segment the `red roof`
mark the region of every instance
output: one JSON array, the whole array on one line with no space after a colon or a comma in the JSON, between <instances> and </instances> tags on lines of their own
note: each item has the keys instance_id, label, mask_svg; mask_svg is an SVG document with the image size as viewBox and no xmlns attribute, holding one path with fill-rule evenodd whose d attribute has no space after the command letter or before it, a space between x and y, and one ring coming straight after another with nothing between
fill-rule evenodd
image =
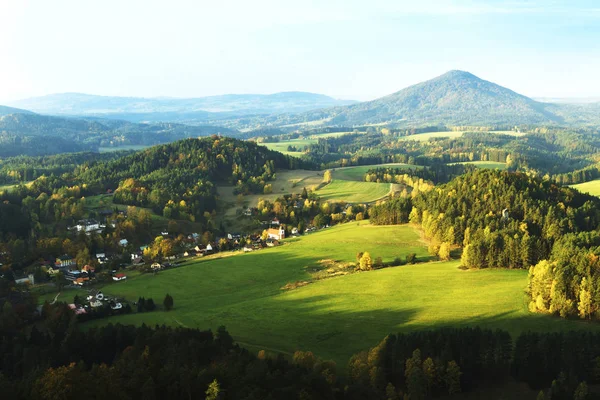
<instances>
[{"instance_id":1,"label":"red roof","mask_svg":"<svg viewBox=\"0 0 600 400\"><path fill-rule=\"evenodd\" d=\"M126 277L126 275L122 273L118 274L116 274L115 277L117 278L121 278Z\"/></svg>"}]
</instances>

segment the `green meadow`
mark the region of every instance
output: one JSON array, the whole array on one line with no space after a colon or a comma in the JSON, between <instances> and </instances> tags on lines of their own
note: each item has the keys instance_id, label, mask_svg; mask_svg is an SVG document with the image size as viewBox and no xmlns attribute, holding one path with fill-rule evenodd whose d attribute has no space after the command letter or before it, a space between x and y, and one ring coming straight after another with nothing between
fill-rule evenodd
<instances>
[{"instance_id":1,"label":"green meadow","mask_svg":"<svg viewBox=\"0 0 600 400\"><path fill-rule=\"evenodd\" d=\"M306 146L312 144L317 143L317 139L310 138L308 139L295 139L272 143L259 143L262 145L267 147L268 149L280 152L287 155L299 157L303 154L302 149ZM293 152L288 151L288 146L294 146L301 151Z\"/></svg>"},{"instance_id":2,"label":"green meadow","mask_svg":"<svg viewBox=\"0 0 600 400\"><path fill-rule=\"evenodd\" d=\"M100 147L99 146L99 151L100 153L104 153L122 151L127 151L132 150L137 151L145 149L149 147L151 147L151 145L120 145L122 146Z\"/></svg>"},{"instance_id":3,"label":"green meadow","mask_svg":"<svg viewBox=\"0 0 600 400\"><path fill-rule=\"evenodd\" d=\"M365 203L375 201L382 198L390 193L391 187L390 183L380 183L352 181L333 179L335 180L316 191L316 193L322 200L343 201L355 203Z\"/></svg>"},{"instance_id":4,"label":"green meadow","mask_svg":"<svg viewBox=\"0 0 600 400\"><path fill-rule=\"evenodd\" d=\"M389 163L385 164L368 165L338 168L333 171L333 176L335 179L355 181L364 181L364 176L369 170L384 167L389 167L403 169L408 169L410 168L415 169L424 168L421 166L412 165L400 163Z\"/></svg>"},{"instance_id":5,"label":"green meadow","mask_svg":"<svg viewBox=\"0 0 600 400\"><path fill-rule=\"evenodd\" d=\"M104 292L134 301L139 297L151 297L160 305L166 293L172 294L175 302L175 310L125 315L86 323L90 326L113 322L141 324L165 324L214 329L224 324L239 343L254 351L263 350L290 354L299 349L313 351L320 357L334 359L343 369L351 355L375 344L389 333L447 326L477 326L506 329L513 334L528 330L543 331L577 329L600 329L600 325L528 313L524 291L527 283L527 270L459 270L459 261L443 262L427 262L335 277L317 281L296 289L285 291L281 288L288 283L311 279L307 269L319 267L324 259L342 262L354 262L357 251L368 251L374 257L382 257L384 262L415 252L419 260L428 261L427 246L413 226L372 226L366 221L340 225L294 239L288 239L279 247L213 260L199 260L179 268L160 272L156 275L147 274L104 286Z\"/></svg>"},{"instance_id":6,"label":"green meadow","mask_svg":"<svg viewBox=\"0 0 600 400\"><path fill-rule=\"evenodd\" d=\"M423 133L401 137L400 140L408 140L425 141L429 140L433 138L457 138L463 135L464 131L442 131L438 132L431 132ZM488 133L495 134L501 134L513 136L521 136L525 134L523 133L511 131L491 131Z\"/></svg>"},{"instance_id":7,"label":"green meadow","mask_svg":"<svg viewBox=\"0 0 600 400\"><path fill-rule=\"evenodd\" d=\"M576 189L583 193L588 193L595 196L600 196L600 178L599 180L595 180L579 184L571 185L571 187Z\"/></svg>"},{"instance_id":8,"label":"green meadow","mask_svg":"<svg viewBox=\"0 0 600 400\"><path fill-rule=\"evenodd\" d=\"M455 164L469 164L473 165L478 168L497 169L504 170L508 169L506 163L490 161L466 161L468 162L464 162L452 163Z\"/></svg>"}]
</instances>

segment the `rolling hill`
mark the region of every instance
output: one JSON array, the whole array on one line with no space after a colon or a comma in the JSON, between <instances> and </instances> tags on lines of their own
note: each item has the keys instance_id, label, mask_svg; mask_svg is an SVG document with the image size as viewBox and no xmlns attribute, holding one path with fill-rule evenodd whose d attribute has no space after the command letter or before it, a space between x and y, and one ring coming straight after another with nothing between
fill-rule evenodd
<instances>
[{"instance_id":1,"label":"rolling hill","mask_svg":"<svg viewBox=\"0 0 600 400\"><path fill-rule=\"evenodd\" d=\"M406 88L384 97L371 101L345 106L335 107L296 114L288 114L240 120L237 125L235 121L221 122L225 126L240 128L247 126L292 126L297 127L302 125L319 126L353 126L379 124L409 126L442 125L516 125L523 124L564 125L568 124L585 125L600 123L600 103L580 104L556 104L539 102L496 84L482 79L468 72L455 70L432 79Z\"/></svg>"},{"instance_id":2,"label":"rolling hill","mask_svg":"<svg viewBox=\"0 0 600 400\"><path fill-rule=\"evenodd\" d=\"M6 106L0 105L0 117L7 115L14 114L32 114L32 112L27 110L10 107Z\"/></svg>"},{"instance_id":3,"label":"rolling hill","mask_svg":"<svg viewBox=\"0 0 600 400\"><path fill-rule=\"evenodd\" d=\"M265 114L294 113L329 107L352 104L354 101L338 100L325 95L303 92L283 92L268 95L258 94L232 94L195 98L146 98L103 96L75 93L54 94L17 101L13 105L29 109L40 113L54 115L89 116L100 116L127 120L133 122L173 121L190 123L255 114Z\"/></svg>"},{"instance_id":4,"label":"rolling hill","mask_svg":"<svg viewBox=\"0 0 600 400\"><path fill-rule=\"evenodd\" d=\"M226 128L214 126L192 126L170 123L138 124L120 120L71 118L41 115L29 112L11 114L0 116L0 157L5 157L17 155L42 155L81 151L97 151L99 147L115 147L137 145L152 145L166 143L185 138L206 136L217 134L236 136L239 132Z\"/></svg>"}]
</instances>

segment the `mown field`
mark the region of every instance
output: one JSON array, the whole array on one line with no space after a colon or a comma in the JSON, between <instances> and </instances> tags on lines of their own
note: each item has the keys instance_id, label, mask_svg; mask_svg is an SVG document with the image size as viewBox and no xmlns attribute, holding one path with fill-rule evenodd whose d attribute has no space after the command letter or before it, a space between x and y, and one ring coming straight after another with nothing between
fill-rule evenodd
<instances>
[{"instance_id":1,"label":"mown field","mask_svg":"<svg viewBox=\"0 0 600 400\"><path fill-rule=\"evenodd\" d=\"M151 297L160 304L166 292L174 296L175 306L172 312L159 311L114 317L85 324L90 326L112 322L180 325L205 329L225 325L239 343L255 351L262 349L289 354L298 349L311 350L321 357L334 359L343 369L351 355L375 344L388 333L451 326L478 326L507 329L513 334L528 330L544 331L578 329L599 329L600 325L527 313L525 290L527 279L527 270L459 270L458 261L425 263L352 274L323 280L289 291L280 289L288 283L310 278L305 268L319 266L319 260L354 261L356 251L369 251L373 257L381 256L385 262L415 252L422 261L428 258L426 244L411 226L372 226L364 222L341 225L285 242L283 246L211 261L202 261L154 275L142 275L130 280L106 285L104 292L134 300L140 296Z\"/></svg>"},{"instance_id":2,"label":"mown field","mask_svg":"<svg viewBox=\"0 0 600 400\"><path fill-rule=\"evenodd\" d=\"M266 146L268 149L281 152L281 153L292 156L300 157L303 153L302 151L292 152L288 151L288 146L293 146L300 150L307 146L311 144L317 143L317 138L308 138L306 139L296 139L284 141L273 143L261 143L261 145Z\"/></svg>"},{"instance_id":3,"label":"mown field","mask_svg":"<svg viewBox=\"0 0 600 400\"><path fill-rule=\"evenodd\" d=\"M599 180L595 180L579 184L571 185L571 187L576 189L583 193L588 193L595 196L600 196L600 178Z\"/></svg>"},{"instance_id":4,"label":"mown field","mask_svg":"<svg viewBox=\"0 0 600 400\"><path fill-rule=\"evenodd\" d=\"M17 186L19 185L17 184L8 184L6 185L0 185L0 192L8 191ZM30 183L34 181L28 181L24 183L26 184L25 185L29 186Z\"/></svg>"},{"instance_id":5,"label":"mown field","mask_svg":"<svg viewBox=\"0 0 600 400\"><path fill-rule=\"evenodd\" d=\"M423 168L422 166L412 165L400 163L390 163L386 164L382 164L370 165L336 168L333 172L333 177L337 179L355 181L364 181L364 176L369 170L378 168L383 167L390 167L402 169L406 169L410 168L415 169Z\"/></svg>"},{"instance_id":6,"label":"mown field","mask_svg":"<svg viewBox=\"0 0 600 400\"><path fill-rule=\"evenodd\" d=\"M433 138L455 138L463 136L464 131L441 131L439 132L431 132L423 133L401 137L400 140L408 140L425 141L429 140ZM524 135L523 133L511 131L492 131L488 133L501 134L515 136L519 136Z\"/></svg>"},{"instance_id":7,"label":"mown field","mask_svg":"<svg viewBox=\"0 0 600 400\"><path fill-rule=\"evenodd\" d=\"M478 168L497 169L505 170L508 168L507 167L506 163L489 161L469 161L465 162L453 163L454 164L469 164L473 165Z\"/></svg>"},{"instance_id":8,"label":"mown field","mask_svg":"<svg viewBox=\"0 0 600 400\"><path fill-rule=\"evenodd\" d=\"M355 203L366 203L378 200L390 193L391 187L390 183L380 183L353 181L333 179L333 181L315 192L322 200L343 201Z\"/></svg>"},{"instance_id":9,"label":"mown field","mask_svg":"<svg viewBox=\"0 0 600 400\"><path fill-rule=\"evenodd\" d=\"M125 151L132 150L136 151L145 149L149 147L151 147L151 145L120 145L122 146L101 147L99 147L99 152L102 153L121 151Z\"/></svg>"}]
</instances>

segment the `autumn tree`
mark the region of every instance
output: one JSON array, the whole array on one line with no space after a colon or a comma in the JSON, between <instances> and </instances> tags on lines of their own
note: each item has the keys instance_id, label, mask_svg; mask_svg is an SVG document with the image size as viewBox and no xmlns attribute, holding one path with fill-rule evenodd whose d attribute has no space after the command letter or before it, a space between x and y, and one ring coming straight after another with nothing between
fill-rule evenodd
<instances>
[{"instance_id":1,"label":"autumn tree","mask_svg":"<svg viewBox=\"0 0 600 400\"><path fill-rule=\"evenodd\" d=\"M590 285L586 277L583 277L579 289L579 302L578 306L579 316L583 319L591 317L591 308L592 302Z\"/></svg>"},{"instance_id":2,"label":"autumn tree","mask_svg":"<svg viewBox=\"0 0 600 400\"><path fill-rule=\"evenodd\" d=\"M440 246L438 253L439 258L443 261L446 261L450 260L450 244L447 242L443 242Z\"/></svg>"},{"instance_id":3,"label":"autumn tree","mask_svg":"<svg viewBox=\"0 0 600 400\"><path fill-rule=\"evenodd\" d=\"M219 398L220 392L220 386L217 380L218 379L214 379L209 385L205 393L206 395L205 399L208 400L216 400Z\"/></svg>"},{"instance_id":4,"label":"autumn tree","mask_svg":"<svg viewBox=\"0 0 600 400\"><path fill-rule=\"evenodd\" d=\"M360 260L359 264L360 270L365 271L367 271L372 270L373 262L373 261L369 252L364 252Z\"/></svg>"}]
</instances>

